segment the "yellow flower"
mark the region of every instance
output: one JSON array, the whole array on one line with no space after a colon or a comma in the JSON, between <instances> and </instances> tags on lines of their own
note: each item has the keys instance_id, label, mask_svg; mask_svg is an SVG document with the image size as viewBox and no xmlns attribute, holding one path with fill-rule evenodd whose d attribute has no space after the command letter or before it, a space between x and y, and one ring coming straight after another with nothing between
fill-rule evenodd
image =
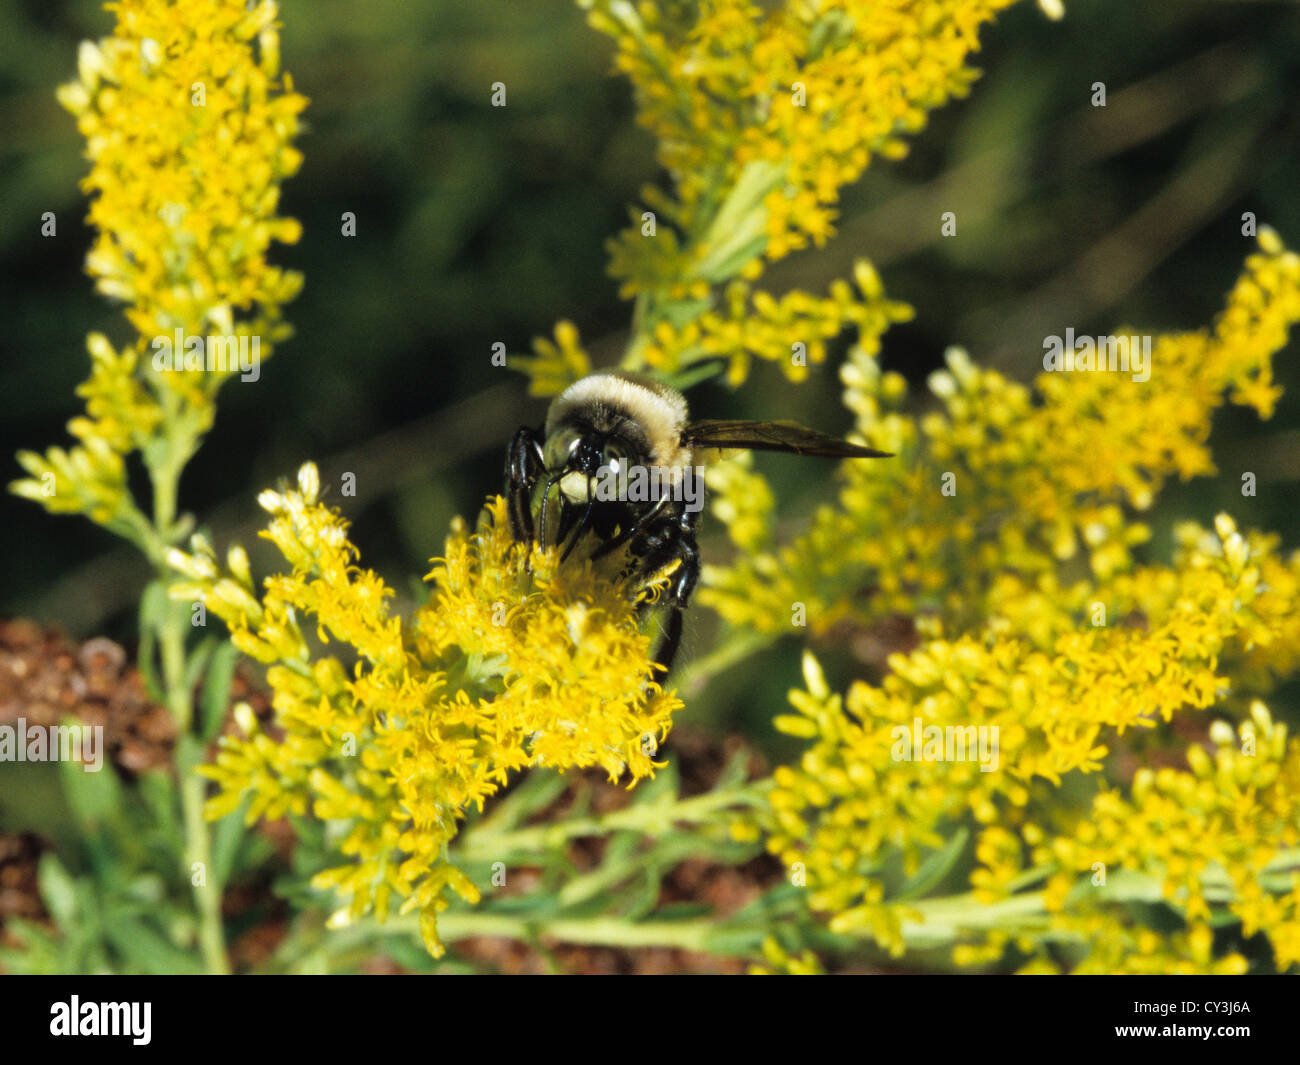
<instances>
[{"instance_id":1,"label":"yellow flower","mask_svg":"<svg viewBox=\"0 0 1300 1065\"><path fill-rule=\"evenodd\" d=\"M748 0L711 0L689 5L665 1L579 0L592 26L616 42L615 68L634 84L639 122L656 136L658 160L669 174L670 190L647 187L641 194L647 209L631 211L632 225L610 243L610 273L620 281L620 295L637 300L631 341L620 367L670 375L693 362L722 357L732 385L743 383L754 357L775 362L793 382L804 379L809 365L824 360L826 343L848 325L857 326L860 343L872 353L888 324L910 318L910 308L884 300L871 266L863 261L855 269L863 300L838 281L826 300L795 292L779 299L751 289L766 265L810 244L820 247L832 236L840 188L858 179L874 154L896 159L906 152L904 137L923 128L928 112L965 93L975 74L965 64L978 47L977 30L1015 0L933 0L922 6L903 0L835 0L829 3L760 5ZM537 358L519 361L534 394L551 395L588 368L584 355L540 341Z\"/></svg>"},{"instance_id":2,"label":"yellow flower","mask_svg":"<svg viewBox=\"0 0 1300 1065\"><path fill-rule=\"evenodd\" d=\"M980 901L994 901L1022 869L1023 848L1004 824L1029 802L1035 777L1059 786L1067 773L1097 771L1108 752L1107 742L1130 728L1151 729L1185 707L1211 706L1224 682L1216 667L1224 652L1258 624L1257 602L1273 594L1258 587L1255 560L1231 559L1208 545L1183 557L1174 577L1179 593L1141 631L1106 626L1062 635L1049 655L1013 635L964 636L954 641L932 640L908 655L895 654L880 687L854 683L844 700L829 692L812 657L806 663L807 690L790 693L797 715L776 718L778 729L814 741L797 766L774 775L767 845L787 865L798 862L807 870L810 906L832 915L833 930L871 932L886 949L902 951L900 908L883 900L883 882L869 871L896 851L910 874L926 853L943 847L946 825L967 816L983 826L973 881ZM916 750L927 731L961 739L961 747ZM1228 543L1237 534L1230 522L1221 521L1221 534ZM1295 600L1270 609L1300 610ZM1139 587L1160 575L1134 579Z\"/></svg>"},{"instance_id":3,"label":"yellow flower","mask_svg":"<svg viewBox=\"0 0 1300 1065\"><path fill-rule=\"evenodd\" d=\"M761 948L767 964L752 964L748 970L751 975L825 975L825 970L816 955L806 950L798 955L794 955L783 948L775 938L769 937L764 940Z\"/></svg>"},{"instance_id":4,"label":"yellow flower","mask_svg":"<svg viewBox=\"0 0 1300 1065\"><path fill-rule=\"evenodd\" d=\"M431 574L431 597L409 622L388 611L391 591L375 573L360 567L343 518L318 501L319 477L310 464L300 471L297 491L264 492L259 501L273 516L266 534L291 566L255 593L242 551L232 554L223 573L201 539L192 554L173 552L173 564L190 579L172 589L173 598L201 600L230 626L236 646L267 664L280 740L266 735L248 712L241 716L242 739L224 739L216 763L202 770L221 786L208 815L221 817L249 797L248 819L308 812L346 826L339 850L349 861L316 876L314 884L339 890L353 918L372 910L382 919L396 900L404 912L419 910L425 944L435 956L442 952L435 921L450 892L475 902L479 891L447 857L459 821L522 769L601 766L613 780L626 775L630 784L654 773L654 754L680 702L657 685L637 602L662 590L662 579L644 585L622 575L626 558L583 559L578 552L561 567L557 550L526 552L509 534L503 499L491 499L473 534L458 522Z\"/></svg>"},{"instance_id":5,"label":"yellow flower","mask_svg":"<svg viewBox=\"0 0 1300 1065\"><path fill-rule=\"evenodd\" d=\"M667 373L700 359L721 357L729 362L729 381L738 385L746 379L753 357L773 362L793 381L805 380L809 365L825 361L827 344L849 326L855 327L860 343L873 351L878 349L879 338L890 324L909 320L913 313L907 305L885 299L870 264L860 260L854 267L862 294L855 293L848 283L839 279L832 284L829 297L822 300L798 289L778 299L739 280L727 287L721 310L707 311L678 329L664 320L657 325L652 341L640 353L651 367Z\"/></svg>"},{"instance_id":6,"label":"yellow flower","mask_svg":"<svg viewBox=\"0 0 1300 1065\"><path fill-rule=\"evenodd\" d=\"M808 658L805 690L790 694L796 713L777 718L777 728L811 742L798 764L774 772L768 810L757 819L772 853L806 873L806 904L838 934L873 939L882 949L901 954L915 935L951 942L959 964L991 964L1014 950L1035 969L1059 968L1065 955L1043 954L1046 942L1065 943L1073 971L1242 971L1239 954L1213 955L1210 922L1235 915L1245 934L1265 933L1282 970L1298 961L1294 853L1300 822L1291 799L1300 756L1256 702L1240 742L1262 749L1245 758L1220 734L1214 762L1194 745L1185 754L1193 772L1137 775L1131 800L1102 789L1088 807L1079 776L1110 769L1115 746L1142 750L1173 716L1211 708L1237 714L1300 666L1300 553L1281 555L1277 538L1243 529L1221 514L1211 531L1183 522L1169 564L1137 565L1133 554L1149 533L1132 515L1147 508L1167 479L1212 470L1206 439L1211 413L1226 397L1270 411L1271 359L1300 315L1300 260L1266 231L1212 331L1156 338L1152 371L1160 389L1118 374L1042 375L1031 390L978 367L959 351L930 383L942 410L911 419L898 411L906 390L860 349L845 369L846 399L868 444L899 453L895 460L845 464L841 507L819 510L808 533L787 547L776 546L768 485L747 463L731 462L710 472L714 506L742 554L732 567L707 567L701 597L734 625L774 637L786 630L796 602L814 633L847 623L868 627L901 615L913 620L920 645L889 657L883 679L833 695ZM975 834L968 919L912 901L905 881L949 854L959 828ZM1164 935L1136 924L1123 904L1155 891L1185 922L1185 931ZM1136 896L1095 893L1084 878L1101 868L1142 876ZM963 737L957 757L906 754L925 731ZM997 738L977 759L968 752L981 735ZM1007 922L978 916L1006 905Z\"/></svg>"},{"instance_id":7,"label":"yellow flower","mask_svg":"<svg viewBox=\"0 0 1300 1065\"><path fill-rule=\"evenodd\" d=\"M555 396L570 384L589 374L592 369L590 358L580 344L577 329L571 322L564 320L557 323L554 330L555 341L537 337L533 343L536 356L517 362L516 367L528 375L530 395Z\"/></svg>"},{"instance_id":8,"label":"yellow flower","mask_svg":"<svg viewBox=\"0 0 1300 1065\"><path fill-rule=\"evenodd\" d=\"M89 219L100 230L87 262L100 290L129 304L127 315L143 339L169 334L178 326L197 334L228 333L239 311L248 315L237 325L271 343L283 335L277 308L298 290L301 280L267 264L266 251L272 240L296 241L298 223L275 217L279 183L299 169L301 154L289 145L306 99L294 93L288 75L280 79L276 4L201 0L118 0L115 35L81 47L81 79L60 89L60 101L77 117L93 166L82 187L94 195ZM215 390L221 379L197 378L192 384L204 391Z\"/></svg>"},{"instance_id":9,"label":"yellow flower","mask_svg":"<svg viewBox=\"0 0 1300 1065\"><path fill-rule=\"evenodd\" d=\"M76 116L92 167L81 187L92 196L89 219L98 231L86 264L100 292L123 303L136 337L119 350L97 332L88 339L93 374L78 392L87 399L87 414L68 423L78 446L18 455L30 477L10 487L55 512L78 512L140 542L148 536L125 486L124 456L138 450L151 468L180 469L213 421L215 392L234 374L252 371L231 354L239 349L246 364L265 359L289 332L279 308L299 291L301 278L267 263L271 241L296 242L298 222L276 216L280 183L298 169L301 155L291 146L306 99L293 92L290 76L280 75L275 3L234 0L118 0L114 36L80 46L78 80L59 89L59 101ZM186 359L185 342L197 339L205 348Z\"/></svg>"},{"instance_id":10,"label":"yellow flower","mask_svg":"<svg viewBox=\"0 0 1300 1065\"><path fill-rule=\"evenodd\" d=\"M1188 942L1176 953L1201 972L1209 958L1211 908L1222 899L1227 911L1240 919L1244 937L1262 933L1271 941L1279 971L1300 964L1300 875L1295 874L1295 849L1300 842L1300 742L1287 740L1286 727L1273 721L1264 705L1257 701L1236 734L1226 724L1216 728L1213 759L1199 747L1189 750L1190 773L1169 769L1140 771L1128 797L1113 789L1097 795L1081 827L1042 845L1067 875L1103 866L1112 878L1121 869L1147 874L1161 884L1163 897L1189 924ZM1060 894L1052 901L1053 927L1062 930L1096 918L1108 905L1107 887L1102 883L1069 908ZM1089 968L1116 951L1112 933L1095 931L1089 938L1095 955ZM1235 971L1244 970L1244 960L1232 954L1221 960Z\"/></svg>"},{"instance_id":11,"label":"yellow flower","mask_svg":"<svg viewBox=\"0 0 1300 1065\"><path fill-rule=\"evenodd\" d=\"M680 234L670 242L644 238L639 221L615 243L614 272L629 294L656 289L670 278L664 270L685 266L688 275L717 281L759 257L771 262L810 243L821 245L830 234L840 187L858 179L874 154L896 159L907 150L903 137L923 129L928 112L966 93L975 75L965 64L978 46L978 29L1014 0L935 0L920 6L905 0L835 0L830 3L761 5L748 0L707 0L696 5L652 1L635 5L607 0L580 0L594 28L612 38L618 48L615 65L635 86L639 122L658 138L658 160L673 180L673 197L645 196ZM733 190L730 198L720 201L718 190Z\"/></svg>"},{"instance_id":12,"label":"yellow flower","mask_svg":"<svg viewBox=\"0 0 1300 1065\"><path fill-rule=\"evenodd\" d=\"M897 412L905 396L898 377L881 373L869 349L855 348L844 370L845 398L867 443L898 455L890 460L844 463L840 508L819 511L808 534L783 549L757 554L747 550L732 568L709 568L700 598L730 622L775 635L785 630L793 602L805 603L809 628L821 633L847 618L867 626L896 615L938 615L949 632L968 632L992 619L1047 648L1097 603L1112 604L1111 585L1133 567L1133 551L1150 533L1129 511L1147 510L1166 481L1214 470L1206 443L1212 413L1227 393L1234 401L1253 402L1263 416L1271 410L1260 390L1272 395L1271 356L1286 344L1288 327L1300 319L1300 257L1284 249L1273 232L1265 231L1212 331L1157 337L1152 345L1151 381L1142 382L1122 373L1041 373L1032 390L976 365L963 351L949 352L947 369L931 379L943 411L913 417ZM713 502L723 519L746 508L722 485ZM747 526L743 540L752 544L764 534ZM736 490L754 492L756 475Z\"/></svg>"}]
</instances>

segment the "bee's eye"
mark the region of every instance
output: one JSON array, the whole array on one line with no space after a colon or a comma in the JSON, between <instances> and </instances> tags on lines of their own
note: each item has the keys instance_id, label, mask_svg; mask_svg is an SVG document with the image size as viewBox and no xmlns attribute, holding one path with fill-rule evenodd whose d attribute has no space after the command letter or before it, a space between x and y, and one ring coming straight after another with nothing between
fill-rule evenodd
<instances>
[{"instance_id":1,"label":"bee's eye","mask_svg":"<svg viewBox=\"0 0 1300 1065\"><path fill-rule=\"evenodd\" d=\"M546 468L553 470L557 470L564 466L581 441L581 434L576 428L565 428L557 431L548 438L544 447L544 457Z\"/></svg>"},{"instance_id":2,"label":"bee's eye","mask_svg":"<svg viewBox=\"0 0 1300 1065\"><path fill-rule=\"evenodd\" d=\"M627 457L623 448L616 444L607 444L603 453L603 464L609 467L616 473L621 469Z\"/></svg>"}]
</instances>

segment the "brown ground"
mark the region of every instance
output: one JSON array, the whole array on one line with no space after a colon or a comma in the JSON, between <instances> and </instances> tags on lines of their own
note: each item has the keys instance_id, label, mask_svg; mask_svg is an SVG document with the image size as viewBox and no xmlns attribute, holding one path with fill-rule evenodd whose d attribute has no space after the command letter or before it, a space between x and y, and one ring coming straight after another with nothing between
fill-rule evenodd
<instances>
[{"instance_id":1,"label":"brown ground","mask_svg":"<svg viewBox=\"0 0 1300 1065\"><path fill-rule=\"evenodd\" d=\"M103 637L80 643L24 620L0 620L0 725L13 724L20 715L31 724L50 725L69 715L103 728L107 755L126 775L169 769L175 732L170 716L149 698L143 679L121 646ZM741 908L781 875L775 860L763 857L737 868L695 858L682 863L663 881L662 902L705 902L722 916ZM595 974L739 973L745 964L672 949L631 950L552 944L550 961L564 972ZM48 920L36 884L37 861L48 842L31 833L0 833L0 939L7 919ZM266 960L286 933L288 914L282 902L271 895L269 878L263 883L232 888L223 901L229 916L255 909L270 915L231 943L231 957L237 969L247 970ZM732 753L742 745L738 738L721 743L702 733L678 727L663 753L678 765L685 795L707 791ZM548 962L533 948L511 940L478 938L455 943L454 954L485 969L509 973L547 972ZM628 791L595 772L571 775L570 787L554 804L557 811L574 802L579 791L585 792L595 812L617 809L629 801ZM250 701L260 718L269 716L268 700L244 676L236 675L231 701ZM579 869L595 866L603 841L587 839L574 842L570 857ZM261 826L285 859L293 847L293 835L286 822ZM401 971L385 959L377 959L365 968L378 973ZM763 770L752 758L751 774ZM513 878L522 890L527 878Z\"/></svg>"}]
</instances>

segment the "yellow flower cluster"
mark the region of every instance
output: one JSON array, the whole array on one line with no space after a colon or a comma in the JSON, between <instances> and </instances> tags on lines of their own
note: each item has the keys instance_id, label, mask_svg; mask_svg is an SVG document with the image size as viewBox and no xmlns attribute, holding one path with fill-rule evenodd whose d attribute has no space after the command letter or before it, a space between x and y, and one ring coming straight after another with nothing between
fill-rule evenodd
<instances>
[{"instance_id":1,"label":"yellow flower cluster","mask_svg":"<svg viewBox=\"0 0 1300 1065\"><path fill-rule=\"evenodd\" d=\"M820 961L812 952L806 950L795 956L784 949L774 937L767 937L761 947L766 964L755 964L750 966L748 971L750 975L825 975L825 970Z\"/></svg>"},{"instance_id":2,"label":"yellow flower cluster","mask_svg":"<svg viewBox=\"0 0 1300 1065\"><path fill-rule=\"evenodd\" d=\"M610 273L621 282L620 294L638 300L623 369L671 375L697 360L725 358L733 386L743 382L753 357L773 361L795 382L824 357L826 342L852 323L871 352L887 324L910 317L910 308L885 300L870 264L855 267L862 300L841 280L824 300L798 291L780 298L751 288L769 262L831 237L840 188L858 179L874 154L896 159L906 153L905 136L920 131L930 111L965 93L976 73L964 64L978 47L978 28L1015 0L935 0L920 6L905 0L825 0L764 5L748 0L711 0L689 5L671 0L580 0L592 26L616 42L615 67L633 82L640 123L656 135L658 159L669 174L671 192L648 186L641 195L650 210L632 212L632 225L610 244ZM590 369L586 356L560 334L572 328L561 322L556 340L534 342L536 357L517 360L534 394L552 395Z\"/></svg>"},{"instance_id":3,"label":"yellow flower cluster","mask_svg":"<svg viewBox=\"0 0 1300 1065\"><path fill-rule=\"evenodd\" d=\"M101 293L127 303L126 315L138 336L119 351L99 333L89 338L93 375L78 391L87 401L87 415L73 419L68 429L81 442L69 452L54 447L43 456L25 451L19 458L31 476L13 489L57 512L80 512L123 533L137 522L126 495L124 456L134 449L181 466L213 420L215 391L241 367L228 356L238 342L257 338L260 360L289 332L278 311L300 289L301 277L267 264L270 241L295 242L299 223L276 216L280 182L297 171L301 155L291 146L305 98L293 92L289 75L280 76L275 3L234 0L118 0L115 35L80 47L78 80L59 89L59 101L76 116L92 167L82 187L93 196L88 220L99 230L86 264ZM183 339L223 337L219 355L174 349L179 330ZM154 365L158 338L166 338L176 359L161 370Z\"/></svg>"},{"instance_id":4,"label":"yellow flower cluster","mask_svg":"<svg viewBox=\"0 0 1300 1065\"><path fill-rule=\"evenodd\" d=\"M825 361L826 343L853 325L862 349L874 355L879 349L879 339L890 324L911 319L911 307L885 299L878 275L866 260L855 263L854 276L860 295L842 278L833 282L828 297L823 299L797 289L778 299L742 281L733 281L726 287L720 309L707 311L678 329L663 319L654 328L651 342L639 353L651 368L669 374L694 361L723 357L729 364L728 379L736 386L746 379L753 357L774 362L791 381L805 380L809 365Z\"/></svg>"},{"instance_id":5,"label":"yellow flower cluster","mask_svg":"<svg viewBox=\"0 0 1300 1065\"><path fill-rule=\"evenodd\" d=\"M1151 604L1146 628L1094 627L1061 635L1049 655L1013 635L964 636L953 642L933 639L908 655L894 655L880 687L855 683L844 700L829 692L811 656L806 663L807 690L790 694L798 714L777 718L778 729L814 741L798 767L781 767L774 774L768 847L788 864L804 866L813 909L832 914L832 930L872 934L886 949L902 952L901 920L907 909L885 899L885 883L876 872L885 853L899 852L909 875L926 853L943 847L945 829L968 815L985 827L977 848L976 898L993 902L1023 869L1007 855L1019 856L1019 843L1003 826L1008 818L1018 822L1033 799L1036 777L1059 786L1065 773L1097 771L1108 753L1107 743L1132 728L1151 729L1185 707L1210 707L1229 685L1216 669L1226 649L1255 641L1275 614L1300 612L1296 598L1283 601L1260 583L1260 566L1229 519L1220 517L1218 542L1202 537L1173 570L1153 569L1134 579L1135 588L1175 585L1179 593L1159 612Z\"/></svg>"},{"instance_id":6,"label":"yellow flower cluster","mask_svg":"<svg viewBox=\"0 0 1300 1065\"><path fill-rule=\"evenodd\" d=\"M614 247L614 272L629 294L657 289L668 279L717 281L747 264L751 280L761 270L761 257L771 262L811 243L821 246L831 234L839 188L859 178L874 154L896 159L906 152L903 137L923 129L928 112L965 93L976 74L964 65L978 46L978 29L1015 0L933 0L921 6L906 0L826 0L765 5L748 0L707 0L692 4L655 0L635 4L613 0L580 0L593 27L611 37L617 46L616 66L635 86L639 122L657 137L659 161L674 183L671 199L650 188L644 195L648 204L671 221L680 239L644 239L639 223L623 234Z\"/></svg>"},{"instance_id":7,"label":"yellow flower cluster","mask_svg":"<svg viewBox=\"0 0 1300 1065\"><path fill-rule=\"evenodd\" d=\"M706 568L701 598L731 622L774 634L786 631L794 602L805 604L809 628L822 632L849 616L866 625L892 615L936 615L947 631L971 631L1008 608L1020 612L1021 630L1046 647L1063 628L1075 625L1080 606L1098 597L1097 589L1070 579L1090 576L1103 584L1132 568L1132 548L1148 538L1147 526L1129 519L1123 505L1145 510L1168 478L1212 472L1206 441L1212 414L1225 393L1267 415L1276 396L1269 360L1286 342L1288 327L1300 319L1300 257L1284 249L1273 232L1265 231L1212 331L1158 337L1152 345L1151 381L1134 381L1129 373L1042 373L1032 390L973 364L962 352L950 352L948 371L935 374L931 384L944 409L915 418L899 412L907 391L898 374L882 374L866 350L855 350L843 372L847 405L857 414L859 432L874 446L897 453L895 459L845 463L840 507L820 510L808 535L776 553L745 556L730 569ZM718 510L724 519L748 506L715 480L731 510ZM1037 620L1025 616L1035 604L1043 613Z\"/></svg>"},{"instance_id":8,"label":"yellow flower cluster","mask_svg":"<svg viewBox=\"0 0 1300 1065\"><path fill-rule=\"evenodd\" d=\"M1054 929L1067 930L1081 921L1095 920L1114 907L1108 888L1125 870L1152 877L1160 897L1187 922L1190 953L1170 959L1171 971L1204 971L1212 939L1212 919L1222 907L1240 920L1243 937L1263 933L1271 943L1279 970L1300 964L1300 826L1300 742L1287 740L1286 726L1274 722L1263 702L1256 702L1237 732L1221 721L1210 732L1216 749L1212 757L1200 745L1187 748L1190 771L1140 769L1127 796L1111 789L1096 795L1091 809L1074 830L1034 847L1035 864L1055 862L1059 870L1048 883L1045 894ZM1246 959L1230 954L1220 962L1244 971ZM1091 874L1099 865L1107 871L1104 883ZM1097 967L1090 955L1081 967L1086 971ZM1029 838L1043 838L1044 832L1033 831ZM1090 874L1077 886L1078 873Z\"/></svg>"},{"instance_id":9,"label":"yellow flower cluster","mask_svg":"<svg viewBox=\"0 0 1300 1065\"><path fill-rule=\"evenodd\" d=\"M1269 362L1300 315L1300 260L1266 231L1212 331L1156 338L1150 384L1123 374L1043 374L1031 390L977 367L960 352L931 381L942 411L911 418L900 411L906 386L857 350L843 373L862 437L899 458L845 465L841 507L819 510L808 533L786 548L774 545L771 492L748 463L730 462L709 471L715 511L742 552L732 568L707 567L701 597L737 626L772 636L788 631L796 603L814 632L845 622L868 627L898 614L915 620L921 645L891 656L879 685L855 683L844 698L830 693L812 659L780 729L812 741L800 763L776 770L764 827L769 849L806 878L808 903L839 934L868 937L897 955L911 942L948 942L959 964L992 963L1015 950L1033 971L1241 971L1243 958L1214 948L1209 915L1268 935L1280 969L1297 962L1299 881L1292 871L1300 819L1292 802L1300 754L1254 699L1300 669L1300 553L1283 556L1276 537L1241 531L1223 514L1211 532L1188 522L1177 527L1171 564L1137 565L1133 551L1149 534L1130 514L1149 507L1166 480L1213 471L1206 443L1212 412L1227 397L1268 415L1276 398ZM1119 747L1139 753L1167 743L1173 715L1210 707L1240 719L1260 750L1244 757L1219 725L1214 763L1195 745L1186 751L1191 772L1140 773L1128 798L1102 791L1091 810L1068 801ZM976 830L968 907L926 908L906 880L939 859L963 825ZM1187 920L1185 931L1167 935L1138 924L1124 904L1163 899ZM1111 895L1076 880L1099 864L1111 870Z\"/></svg>"},{"instance_id":10,"label":"yellow flower cluster","mask_svg":"<svg viewBox=\"0 0 1300 1065\"><path fill-rule=\"evenodd\" d=\"M221 788L209 804L209 816L224 816L249 797L248 820L308 812L345 826L339 849L350 861L316 876L314 883L350 899L349 918L373 911L382 919L396 897L403 912L419 911L423 939L434 956L441 954L435 915L448 904L448 891L477 902L478 888L446 859L460 819L525 767L602 767L613 780L626 773L632 782L654 773L653 755L680 703L656 684L635 602L661 587L633 586L620 575L624 559L559 561L558 551L523 550L510 536L501 498L491 500L473 534L458 523L428 578L434 583L429 600L408 623L385 608L392 592L376 574L360 567L343 518L319 502L319 475L310 464L300 471L298 491L264 492L258 501L274 516L266 533L290 565L290 572L267 579L261 598L254 591L245 552L235 547L222 573L209 546L197 537L193 554L172 551L172 563L191 579L171 590L173 598L199 600L228 624L237 647L267 665L280 739L261 731L250 712L239 715L244 738L225 738L215 763L204 770Z\"/></svg>"},{"instance_id":11,"label":"yellow flower cluster","mask_svg":"<svg viewBox=\"0 0 1300 1065\"><path fill-rule=\"evenodd\" d=\"M1035 956L1016 971L1028 975L1053 975L1067 972L1077 975L1241 975L1247 971L1248 961L1235 951L1216 956L1213 951L1213 936L1208 927L1200 924L1194 930L1157 933L1134 918L1132 914L1118 907L1111 912L1090 911L1077 915L1062 915L1053 919L1051 938L1057 942L1057 954L1079 956L1085 946L1087 952L1070 965L1054 959L1046 952L1038 952L1036 941L1022 936L1016 942L1017 947ZM997 960L1003 953L1006 937L1001 945L995 942L990 948L961 947L954 950L954 960L961 965Z\"/></svg>"}]
</instances>

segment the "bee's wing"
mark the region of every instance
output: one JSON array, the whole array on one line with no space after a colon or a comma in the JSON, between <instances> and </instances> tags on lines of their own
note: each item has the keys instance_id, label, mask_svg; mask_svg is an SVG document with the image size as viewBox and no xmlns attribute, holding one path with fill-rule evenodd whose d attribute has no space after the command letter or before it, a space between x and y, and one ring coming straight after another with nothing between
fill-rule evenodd
<instances>
[{"instance_id":1,"label":"bee's wing","mask_svg":"<svg viewBox=\"0 0 1300 1065\"><path fill-rule=\"evenodd\" d=\"M691 424L683 431L681 441L684 446L692 448L706 448L779 451L805 455L838 458L893 457L888 453L850 443L788 421L705 420Z\"/></svg>"}]
</instances>

